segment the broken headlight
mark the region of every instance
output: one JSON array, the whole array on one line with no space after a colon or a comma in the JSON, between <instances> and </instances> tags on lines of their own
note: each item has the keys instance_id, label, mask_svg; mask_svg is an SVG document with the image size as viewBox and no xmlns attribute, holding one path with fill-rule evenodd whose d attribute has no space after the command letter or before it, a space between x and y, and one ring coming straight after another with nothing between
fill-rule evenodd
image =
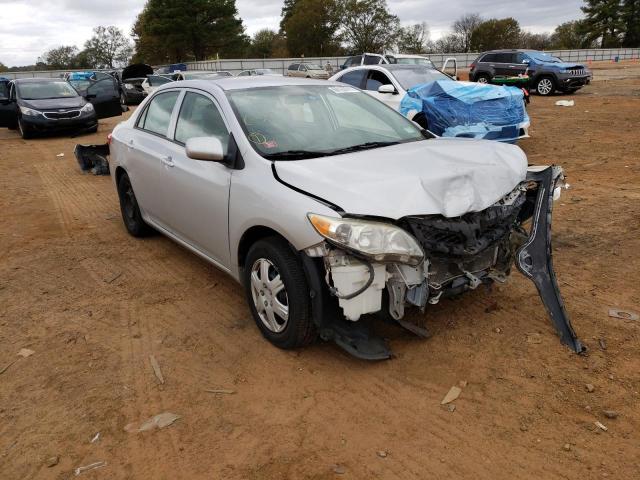
<instances>
[{"instance_id":1,"label":"broken headlight","mask_svg":"<svg viewBox=\"0 0 640 480\"><path fill-rule=\"evenodd\" d=\"M393 225L384 223L345 218L335 218L309 213L307 217L317 232L332 244L363 255L377 262L389 263L394 262L413 265L418 265L424 260L424 254L418 242L406 231Z\"/></svg>"},{"instance_id":2,"label":"broken headlight","mask_svg":"<svg viewBox=\"0 0 640 480\"><path fill-rule=\"evenodd\" d=\"M92 113L94 110L94 108L92 104L91 103L87 103L81 108L81 112L84 113Z\"/></svg>"}]
</instances>

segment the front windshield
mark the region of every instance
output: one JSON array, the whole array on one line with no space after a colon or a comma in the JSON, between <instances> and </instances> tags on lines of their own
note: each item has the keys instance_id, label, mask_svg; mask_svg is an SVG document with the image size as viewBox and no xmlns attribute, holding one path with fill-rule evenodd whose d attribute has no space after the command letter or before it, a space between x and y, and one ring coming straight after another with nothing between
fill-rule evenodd
<instances>
[{"instance_id":1,"label":"front windshield","mask_svg":"<svg viewBox=\"0 0 640 480\"><path fill-rule=\"evenodd\" d=\"M423 67L417 67L419 68L393 70L393 74L404 89L407 90L417 85L423 84L435 81L453 81L453 79L439 71L434 69Z\"/></svg>"},{"instance_id":2,"label":"front windshield","mask_svg":"<svg viewBox=\"0 0 640 480\"><path fill-rule=\"evenodd\" d=\"M535 60L548 63L563 63L563 60L558 57L557 57L547 54L540 52L527 52L527 55Z\"/></svg>"},{"instance_id":3,"label":"front windshield","mask_svg":"<svg viewBox=\"0 0 640 480\"><path fill-rule=\"evenodd\" d=\"M78 93L68 82L60 80L62 81L42 82L30 82L17 84L17 88L20 98L26 100L34 100L77 97Z\"/></svg>"},{"instance_id":4,"label":"front windshield","mask_svg":"<svg viewBox=\"0 0 640 480\"><path fill-rule=\"evenodd\" d=\"M426 58L422 58L422 57L417 58L413 57L415 58L397 58L397 64L423 65L429 66L433 67L434 65L432 61Z\"/></svg>"},{"instance_id":5,"label":"front windshield","mask_svg":"<svg viewBox=\"0 0 640 480\"><path fill-rule=\"evenodd\" d=\"M274 160L296 160L344 153L425 139L420 128L384 104L351 86L287 85L230 91L227 95L248 139L259 154L266 158Z\"/></svg>"}]
</instances>

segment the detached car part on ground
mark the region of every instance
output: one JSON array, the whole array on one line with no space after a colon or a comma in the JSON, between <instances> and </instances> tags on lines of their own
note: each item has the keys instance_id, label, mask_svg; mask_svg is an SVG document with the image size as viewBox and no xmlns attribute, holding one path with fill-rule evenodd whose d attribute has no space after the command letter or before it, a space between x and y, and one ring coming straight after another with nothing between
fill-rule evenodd
<instances>
[{"instance_id":1,"label":"detached car part on ground","mask_svg":"<svg viewBox=\"0 0 640 480\"><path fill-rule=\"evenodd\" d=\"M310 343L318 336L333 341L359 358L382 359L392 355L385 343L370 332L368 314L382 314L420 336L426 333L424 325L407 322L405 312L412 308L422 310L444 298L507 279L514 263L536 286L562 341L578 353L582 350L563 305L553 271L550 234L553 199L564 183L560 167L528 168L525 155L519 148L501 143L460 139L434 139L406 118L355 88L334 82L271 77L241 79L183 82L161 86L129 119L114 128L110 148L110 170L119 195L124 223L130 234L141 237L156 229L215 265L244 285L251 312L261 333L279 348L296 348Z\"/></svg>"},{"instance_id":2,"label":"detached car part on ground","mask_svg":"<svg viewBox=\"0 0 640 480\"><path fill-rule=\"evenodd\" d=\"M66 81L61 79L39 78L16 79L10 82L0 82L0 127L18 129L21 135L25 139L39 133L54 133L65 132L75 134L96 132L98 128L98 119L122 115L122 110L118 100L117 83L113 77L106 76L95 81L83 91L83 96Z\"/></svg>"},{"instance_id":3,"label":"detached car part on ground","mask_svg":"<svg viewBox=\"0 0 640 480\"><path fill-rule=\"evenodd\" d=\"M364 67L356 67L339 72L330 80L343 82L363 90L368 94L400 112L437 136L454 137L479 138L515 143L518 139L528 137L529 119L525 109L525 92L520 89L477 84L468 82L460 82L438 70L424 66L412 65L376 65Z\"/></svg>"}]
</instances>

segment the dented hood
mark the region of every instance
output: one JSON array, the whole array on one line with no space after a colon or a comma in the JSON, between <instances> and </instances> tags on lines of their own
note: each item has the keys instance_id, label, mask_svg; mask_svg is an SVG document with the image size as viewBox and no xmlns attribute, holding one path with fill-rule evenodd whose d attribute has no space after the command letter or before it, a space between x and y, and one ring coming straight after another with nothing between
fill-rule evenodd
<instances>
[{"instance_id":1,"label":"dented hood","mask_svg":"<svg viewBox=\"0 0 640 480\"><path fill-rule=\"evenodd\" d=\"M408 215L440 214L446 217L455 217L470 212L483 210L493 204L515 188L526 177L527 163L526 156L519 147L496 142L465 139L449 139L442 138L391 146L342 155L295 161L275 161L276 172L280 179L288 184L339 206L347 213L398 219Z\"/></svg>"}]
</instances>

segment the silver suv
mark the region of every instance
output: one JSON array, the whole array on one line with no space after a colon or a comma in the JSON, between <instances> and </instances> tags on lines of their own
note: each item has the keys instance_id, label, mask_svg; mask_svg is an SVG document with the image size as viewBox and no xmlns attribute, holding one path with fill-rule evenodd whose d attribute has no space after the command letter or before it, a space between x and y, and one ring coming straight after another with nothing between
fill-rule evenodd
<instances>
[{"instance_id":1,"label":"silver suv","mask_svg":"<svg viewBox=\"0 0 640 480\"><path fill-rule=\"evenodd\" d=\"M563 341L576 350L582 349L563 308L551 267L549 235L552 198L563 178L559 167L528 170L526 157L518 147L485 141L436 139L392 109L354 87L334 82L280 77L257 77L186 81L160 86L129 119L113 129L110 168L119 196L125 227L135 237L158 231L220 268L245 287L249 306L260 332L277 347L294 348L311 343L317 336L333 341L354 355L370 359L389 358L390 352L382 340L370 334L362 317L375 312L422 336L426 328L403 319L407 308L424 309L446 297L506 279L514 262L537 286ZM531 234L526 234L521 224L531 218Z\"/></svg>"}]
</instances>

